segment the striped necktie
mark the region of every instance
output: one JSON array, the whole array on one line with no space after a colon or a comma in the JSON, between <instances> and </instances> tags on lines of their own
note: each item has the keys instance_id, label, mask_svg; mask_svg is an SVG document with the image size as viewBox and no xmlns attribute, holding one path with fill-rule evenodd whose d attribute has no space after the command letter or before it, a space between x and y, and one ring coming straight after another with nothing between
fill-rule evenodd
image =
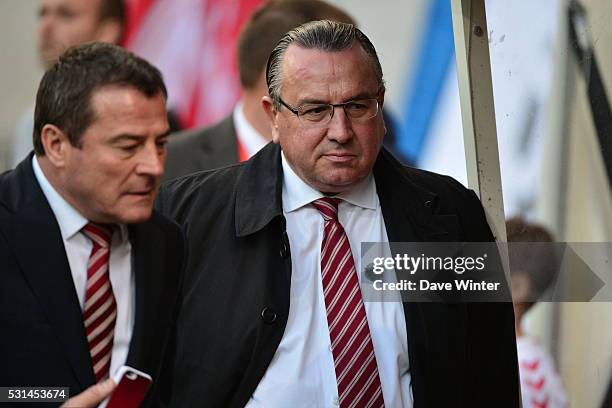
<instances>
[{"instance_id":1,"label":"striped necktie","mask_svg":"<svg viewBox=\"0 0 612 408\"><path fill-rule=\"evenodd\" d=\"M109 265L111 241L113 229L109 226L89 223L81 231L91 240L93 245L87 268L87 281L85 303L83 310L84 325L96 381L97 383L109 376L117 310L109 275Z\"/></svg>"},{"instance_id":2,"label":"striped necktie","mask_svg":"<svg viewBox=\"0 0 612 408\"><path fill-rule=\"evenodd\" d=\"M384 403L378 369L356 270L347 235L338 220L338 209L339 199L326 197L313 201L313 205L324 217L324 233L321 252L321 269L325 304L337 382L340 408L383 407Z\"/></svg>"}]
</instances>

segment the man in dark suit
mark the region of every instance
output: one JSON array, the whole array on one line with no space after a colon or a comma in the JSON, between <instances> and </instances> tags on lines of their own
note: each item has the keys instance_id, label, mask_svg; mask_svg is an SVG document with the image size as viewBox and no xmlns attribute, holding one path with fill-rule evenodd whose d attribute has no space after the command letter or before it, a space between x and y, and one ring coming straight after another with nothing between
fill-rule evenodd
<instances>
[{"instance_id":1,"label":"man in dark suit","mask_svg":"<svg viewBox=\"0 0 612 408\"><path fill-rule=\"evenodd\" d=\"M427 303L365 300L359 287L368 284L357 270L361 242L478 242L494 240L477 196L450 178L402 166L381 146L386 127L381 115L385 92L382 70L375 49L363 33L351 25L326 21L306 23L285 35L269 57L267 73L269 96L261 100L272 127L274 144L269 144L246 163L178 179L163 185L156 206L186 226L190 250L185 273L185 291L169 358L160 385L160 399L174 407L206 406L217 407L382 407L518 407L518 378L512 305L508 302L490 303Z\"/></svg>"},{"instance_id":2,"label":"man in dark suit","mask_svg":"<svg viewBox=\"0 0 612 408\"><path fill-rule=\"evenodd\" d=\"M146 372L156 379L176 299L184 249L182 233L175 223L151 210L163 170L169 129L166 112L166 89L159 71L147 62L112 44L93 43L71 49L44 74L37 94L33 152L16 169L0 175L0 269L2 281L0 288L0 386L69 387L71 397L98 383L88 394L95 399L73 401L73 405L84 406L96 404L112 390L112 385L103 381L125 364Z\"/></svg>"},{"instance_id":3,"label":"man in dark suit","mask_svg":"<svg viewBox=\"0 0 612 408\"><path fill-rule=\"evenodd\" d=\"M321 0L274 0L266 2L254 12L241 30L237 46L237 56L242 97L231 114L210 127L182 132L170 137L164 180L168 180L181 176L203 170L208 170L234 164L248 159L272 139L271 131L260 102L262 97L267 94L265 75L265 66L268 56L281 37L289 30L309 21L327 19L349 23L353 23L353 19L342 10Z\"/></svg>"}]
</instances>

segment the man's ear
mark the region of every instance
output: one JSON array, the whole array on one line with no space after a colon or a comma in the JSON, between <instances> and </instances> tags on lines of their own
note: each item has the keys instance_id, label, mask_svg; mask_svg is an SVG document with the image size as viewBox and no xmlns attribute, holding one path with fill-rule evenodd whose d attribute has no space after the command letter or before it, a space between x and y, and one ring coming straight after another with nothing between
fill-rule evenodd
<instances>
[{"instance_id":1,"label":"man's ear","mask_svg":"<svg viewBox=\"0 0 612 408\"><path fill-rule=\"evenodd\" d=\"M268 96L264 96L261 101L262 107L270 124L272 133L272 139L274 143L279 144L279 137L278 126L277 121L279 113L275 107L272 99Z\"/></svg>"},{"instance_id":2,"label":"man's ear","mask_svg":"<svg viewBox=\"0 0 612 408\"><path fill-rule=\"evenodd\" d=\"M379 102L379 107L381 111L384 105L385 90L384 88L379 91L377 98Z\"/></svg>"},{"instance_id":3,"label":"man's ear","mask_svg":"<svg viewBox=\"0 0 612 408\"><path fill-rule=\"evenodd\" d=\"M45 124L41 131L41 140L45 154L49 161L57 168L64 167L67 152L69 147L71 147L70 142L66 134L56 126L51 124Z\"/></svg>"},{"instance_id":4,"label":"man's ear","mask_svg":"<svg viewBox=\"0 0 612 408\"><path fill-rule=\"evenodd\" d=\"M122 30L122 26L119 20L115 18L107 18L99 23L96 33L95 37L96 41L98 41L113 44L118 44L121 39Z\"/></svg>"}]
</instances>

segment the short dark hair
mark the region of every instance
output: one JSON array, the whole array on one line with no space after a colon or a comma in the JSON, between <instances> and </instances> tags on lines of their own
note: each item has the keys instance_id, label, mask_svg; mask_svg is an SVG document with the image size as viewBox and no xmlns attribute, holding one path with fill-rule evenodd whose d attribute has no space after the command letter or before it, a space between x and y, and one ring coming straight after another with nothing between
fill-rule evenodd
<instances>
[{"instance_id":1,"label":"short dark hair","mask_svg":"<svg viewBox=\"0 0 612 408\"><path fill-rule=\"evenodd\" d=\"M124 0L102 0L100 7L98 18L99 21L104 21L108 19L116 19L119 23L121 28L120 43L125 33L125 29L127 24L127 20L125 4Z\"/></svg>"},{"instance_id":2,"label":"short dark hair","mask_svg":"<svg viewBox=\"0 0 612 408\"><path fill-rule=\"evenodd\" d=\"M326 20L307 22L285 34L271 53L267 63L266 76L269 94L274 102L276 108L280 110L280 103L282 79L282 64L285 52L290 45L294 43L300 47L308 49L316 49L331 52L343 51L352 47L355 43L359 44L368 56L380 90L385 88L382 69L374 46L365 34L354 25L350 24Z\"/></svg>"},{"instance_id":3,"label":"short dark hair","mask_svg":"<svg viewBox=\"0 0 612 408\"><path fill-rule=\"evenodd\" d=\"M558 262L553 245L546 245L554 241L552 234L543 226L528 222L520 217L515 217L506 221L508 248L511 275L524 274L529 282L528 304L530 306L543 294L553 281L558 269Z\"/></svg>"},{"instance_id":4,"label":"short dark hair","mask_svg":"<svg viewBox=\"0 0 612 408\"><path fill-rule=\"evenodd\" d=\"M354 24L354 20L346 13L340 9L321 0L270 0L261 5L251 16L242 29L239 36L237 49L239 74L242 87L247 89L255 86L265 68L268 57L278 42L286 32L306 22L325 19Z\"/></svg>"},{"instance_id":5,"label":"short dark hair","mask_svg":"<svg viewBox=\"0 0 612 408\"><path fill-rule=\"evenodd\" d=\"M152 97L160 93L167 99L167 91L160 71L145 60L118 46L104 43L89 43L68 49L51 68L46 71L40 83L36 98L33 139L36 155L45 155L41 139L42 128L47 124L53 124L62 130L68 137L71 144L76 147L80 147L80 140L84 132L91 124L94 118L94 113L91 106L91 99L94 92L103 87L116 85L135 88L148 97Z\"/></svg>"}]
</instances>

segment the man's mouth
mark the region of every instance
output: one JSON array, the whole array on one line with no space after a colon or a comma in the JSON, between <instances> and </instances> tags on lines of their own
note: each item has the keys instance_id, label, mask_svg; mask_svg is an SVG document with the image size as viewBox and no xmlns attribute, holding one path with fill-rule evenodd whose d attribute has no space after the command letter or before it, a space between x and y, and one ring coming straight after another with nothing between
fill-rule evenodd
<instances>
[{"instance_id":1,"label":"man's mouth","mask_svg":"<svg viewBox=\"0 0 612 408\"><path fill-rule=\"evenodd\" d=\"M152 194L153 194L154 190L152 189L144 189L142 190L137 190L131 191L127 193L128 195L143 196L148 196Z\"/></svg>"},{"instance_id":2,"label":"man's mouth","mask_svg":"<svg viewBox=\"0 0 612 408\"><path fill-rule=\"evenodd\" d=\"M355 156L357 155L347 153L339 152L330 152L332 153L327 153L322 156L331 161L341 163L350 161L357 157Z\"/></svg>"}]
</instances>

